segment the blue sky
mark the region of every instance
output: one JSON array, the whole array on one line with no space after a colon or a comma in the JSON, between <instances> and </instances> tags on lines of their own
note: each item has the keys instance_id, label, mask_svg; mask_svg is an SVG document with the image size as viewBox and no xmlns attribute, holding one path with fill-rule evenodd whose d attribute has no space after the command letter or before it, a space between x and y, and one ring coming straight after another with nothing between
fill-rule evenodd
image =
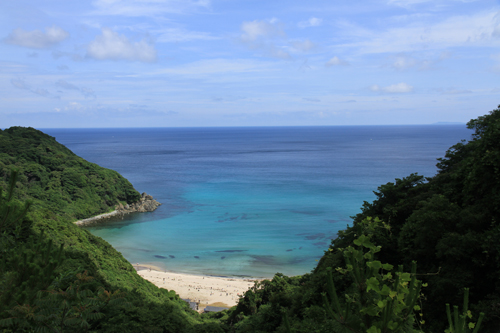
<instances>
[{"instance_id":1,"label":"blue sky","mask_svg":"<svg viewBox=\"0 0 500 333\"><path fill-rule=\"evenodd\" d=\"M277 126L314 125L428 124L438 122L465 122L496 108L500 101L500 1L442 0L329 1L321 0L248 0L18 0L0 1L0 128L17 125L42 128L61 127Z\"/></svg>"}]
</instances>

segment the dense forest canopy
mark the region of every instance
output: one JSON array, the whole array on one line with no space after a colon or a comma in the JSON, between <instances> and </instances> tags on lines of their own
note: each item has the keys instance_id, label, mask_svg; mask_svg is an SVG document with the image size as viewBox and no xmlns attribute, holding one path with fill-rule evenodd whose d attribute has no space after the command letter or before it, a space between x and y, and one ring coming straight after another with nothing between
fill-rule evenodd
<instances>
[{"instance_id":1,"label":"dense forest canopy","mask_svg":"<svg viewBox=\"0 0 500 333\"><path fill-rule=\"evenodd\" d=\"M340 232L312 272L302 276L288 277L278 273L272 280L258 283L241 298L237 306L221 313L202 315L195 314L172 292L160 289L141 279L126 260L106 242L73 225L71 221L111 210L116 203L137 201L138 194L129 183L115 172L84 161L52 138L36 130L16 127L0 132L0 186L3 190L0 203L0 252L0 325L7 332L30 332L39 327L52 332L136 332L442 332L449 327L445 304L467 304L466 315L457 314L451 321L464 320L464 331L455 326L452 332L465 332L476 323L481 332L494 332L500 325L500 148L500 106L488 114L470 121L467 126L474 132L470 141L457 143L438 162L438 173L433 177L412 174L379 187L374 202L365 202L360 213L353 217L353 224ZM12 166L20 170L17 184L9 177ZM64 307L75 302L80 302L81 307ZM481 324L480 312L485 314Z\"/></svg>"},{"instance_id":2,"label":"dense forest canopy","mask_svg":"<svg viewBox=\"0 0 500 333\"><path fill-rule=\"evenodd\" d=\"M7 332L31 332L35 330L51 332L84 332L91 331L114 332L191 332L201 320L174 292L160 289L140 277L130 263L107 242L74 225L73 221L113 210L117 203L132 203L139 199L140 195L127 180L114 171L100 167L77 156L50 136L31 128L13 127L0 132L0 187L3 191L0 204L0 328L5 326ZM15 168L17 181L13 182L10 170ZM24 202L29 202L30 206L25 215Z\"/></svg>"},{"instance_id":3,"label":"dense forest canopy","mask_svg":"<svg viewBox=\"0 0 500 333\"><path fill-rule=\"evenodd\" d=\"M52 137L32 128L12 127L0 132L0 184L5 185L10 174L10 170L14 167L20 170L17 195L19 199L33 199L35 207L34 212L42 214L42 218L75 220L107 212L113 209L118 202L131 203L139 200L140 195L129 182L115 171L103 168L91 163L76 155Z\"/></svg>"}]
</instances>

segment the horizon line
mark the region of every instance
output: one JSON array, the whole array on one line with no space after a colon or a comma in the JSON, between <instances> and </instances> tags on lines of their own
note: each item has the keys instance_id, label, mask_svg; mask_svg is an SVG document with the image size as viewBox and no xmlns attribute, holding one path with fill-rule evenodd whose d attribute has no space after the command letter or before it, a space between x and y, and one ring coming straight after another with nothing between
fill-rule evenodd
<instances>
[{"instance_id":1,"label":"horizon line","mask_svg":"<svg viewBox=\"0 0 500 333\"><path fill-rule=\"evenodd\" d=\"M39 129L155 129L172 128L170 129L179 128L207 128L205 129L214 128L279 128L316 127L371 127L394 126L442 126L465 125L468 123L462 122L434 122L436 123L418 124L381 124L347 125L249 125L247 126L241 125L223 126L225 125L217 126L155 126L133 127L43 127L23 126L15 125L13 126L0 128L1 131L14 127L19 127Z\"/></svg>"}]
</instances>

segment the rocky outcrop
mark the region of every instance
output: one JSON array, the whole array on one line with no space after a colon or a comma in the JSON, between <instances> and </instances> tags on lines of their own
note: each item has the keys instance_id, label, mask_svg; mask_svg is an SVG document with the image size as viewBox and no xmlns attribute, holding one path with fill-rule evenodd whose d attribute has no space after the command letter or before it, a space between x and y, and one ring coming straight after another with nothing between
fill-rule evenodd
<instances>
[{"instance_id":1,"label":"rocky outcrop","mask_svg":"<svg viewBox=\"0 0 500 333\"><path fill-rule=\"evenodd\" d=\"M120 203L115 206L115 211L108 213L99 215L89 218L81 220L74 222L75 224L80 226L95 223L101 220L106 219L112 217L119 217L129 213L138 212L151 212L157 209L157 207L162 204L157 201L150 195L144 192L143 192L140 200L129 205L129 204L124 205Z\"/></svg>"},{"instance_id":2,"label":"rocky outcrop","mask_svg":"<svg viewBox=\"0 0 500 333\"><path fill-rule=\"evenodd\" d=\"M116 210L125 214L132 212L151 212L153 211L162 204L155 200L152 196L144 192L141 195L141 199L135 203L123 205L120 202L115 208Z\"/></svg>"}]
</instances>

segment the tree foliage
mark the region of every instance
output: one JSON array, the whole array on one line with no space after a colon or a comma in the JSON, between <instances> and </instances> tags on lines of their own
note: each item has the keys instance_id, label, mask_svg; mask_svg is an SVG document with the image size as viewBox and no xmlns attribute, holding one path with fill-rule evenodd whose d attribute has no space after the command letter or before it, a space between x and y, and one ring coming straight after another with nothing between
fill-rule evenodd
<instances>
[{"instance_id":1,"label":"tree foliage","mask_svg":"<svg viewBox=\"0 0 500 333\"><path fill-rule=\"evenodd\" d=\"M87 209L93 203L74 199L83 185L85 191L99 197L110 191L109 197L121 201L134 200L137 193L126 180L113 171L104 169L84 161L56 142L53 138L33 129L15 128L0 132L1 157L0 162L0 243L0 329L5 328L6 332L40 331L61 332L111 331L107 323L115 323L122 333L135 326L139 332L144 327L150 327L152 332L189 332L195 326L205 325L203 319L190 310L187 304L172 291L160 289L140 277L130 263L105 241L72 223L78 216L77 212L87 212L81 217L88 217L110 207ZM126 300L131 305L127 308L123 308L115 298ZM79 164L78 172L65 169L72 163ZM95 171L87 184L86 168ZM18 169L9 177L5 175L12 166ZM59 195L54 198L45 193L51 191ZM46 201L40 199L40 193L48 196ZM32 170L38 170L36 178Z\"/></svg>"},{"instance_id":2,"label":"tree foliage","mask_svg":"<svg viewBox=\"0 0 500 333\"><path fill-rule=\"evenodd\" d=\"M140 278L130 264L106 242L73 225L70 221L110 210L116 202L132 202L138 194L129 183L116 173L82 160L52 138L34 129L13 128L0 132L0 218L0 325L29 330L38 319L47 329L61 322L65 330L78 326L80 330L111 332L135 331L152 332L408 332L421 330L427 332L466 332L491 331L500 326L500 202L500 107L488 114L470 121L467 126L474 131L470 140L453 145L438 162L438 173L429 179L415 173L380 186L375 193L375 200L362 206L361 213L353 217L353 224L338 234L312 273L290 278L278 273L270 280L257 283L240 298L237 306L224 313L198 316L173 292L159 289ZM19 182L7 179L12 166L19 168ZM75 282L84 271L94 278L83 285ZM464 301L461 313L457 307L446 311L445 303L457 304ZM113 295L123 300L123 304L111 302ZM419 280L426 287L421 294ZM13 194L17 190L19 201Z\"/></svg>"},{"instance_id":3,"label":"tree foliage","mask_svg":"<svg viewBox=\"0 0 500 333\"><path fill-rule=\"evenodd\" d=\"M322 294L327 314L339 324L338 333L343 331L376 333L383 332L414 332L413 328L416 322L414 311L421 308L416 304L420 295L421 281L416 279L416 262L412 264L411 274L404 272L401 264L396 271L393 265L383 263L374 257L382 248L373 244L371 240L374 231L385 226L381 221L368 218L360 223L364 232L356 238L352 245L342 250L346 263L346 268L337 268L338 273L350 275L353 282L353 293L345 293L345 299L341 305L333 280L331 266L328 270L328 294L331 300L327 299L326 293Z\"/></svg>"},{"instance_id":4,"label":"tree foliage","mask_svg":"<svg viewBox=\"0 0 500 333\"><path fill-rule=\"evenodd\" d=\"M12 127L0 132L0 187L7 187L10 170L14 167L19 170L17 198L21 200L29 200L33 202L36 214L41 218L76 220L107 212L113 209L118 202L131 203L140 199L140 195L129 182L115 171L100 167L81 158L59 143L52 137L32 128Z\"/></svg>"}]
</instances>

